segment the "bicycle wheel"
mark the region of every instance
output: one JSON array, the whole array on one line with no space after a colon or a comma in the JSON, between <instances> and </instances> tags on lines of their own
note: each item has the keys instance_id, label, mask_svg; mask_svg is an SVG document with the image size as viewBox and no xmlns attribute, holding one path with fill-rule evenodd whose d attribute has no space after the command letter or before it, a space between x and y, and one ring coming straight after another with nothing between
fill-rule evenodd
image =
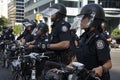
<instances>
[{"instance_id":1,"label":"bicycle wheel","mask_svg":"<svg viewBox=\"0 0 120 80\"><path fill-rule=\"evenodd\" d=\"M25 80L20 72L14 72L12 80Z\"/></svg>"}]
</instances>

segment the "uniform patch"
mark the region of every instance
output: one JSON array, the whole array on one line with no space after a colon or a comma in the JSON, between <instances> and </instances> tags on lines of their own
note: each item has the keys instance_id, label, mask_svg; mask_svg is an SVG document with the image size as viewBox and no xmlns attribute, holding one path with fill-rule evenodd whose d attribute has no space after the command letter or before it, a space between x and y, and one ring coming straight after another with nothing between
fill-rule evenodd
<instances>
[{"instance_id":1,"label":"uniform patch","mask_svg":"<svg viewBox=\"0 0 120 80\"><path fill-rule=\"evenodd\" d=\"M63 32L67 32L68 30L67 26L62 26L62 30Z\"/></svg>"},{"instance_id":2,"label":"uniform patch","mask_svg":"<svg viewBox=\"0 0 120 80\"><path fill-rule=\"evenodd\" d=\"M103 40L98 40L97 43L97 49L103 49L104 48L104 44Z\"/></svg>"}]
</instances>

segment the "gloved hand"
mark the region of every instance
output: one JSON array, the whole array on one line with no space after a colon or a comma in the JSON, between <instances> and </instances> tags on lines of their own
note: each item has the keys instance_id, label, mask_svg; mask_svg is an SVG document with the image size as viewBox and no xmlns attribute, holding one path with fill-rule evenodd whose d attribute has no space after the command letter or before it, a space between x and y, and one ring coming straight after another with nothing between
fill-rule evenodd
<instances>
[{"instance_id":1,"label":"gloved hand","mask_svg":"<svg viewBox=\"0 0 120 80\"><path fill-rule=\"evenodd\" d=\"M50 44L46 43L39 43L39 44L34 46L34 48L37 48L46 49L50 48Z\"/></svg>"}]
</instances>

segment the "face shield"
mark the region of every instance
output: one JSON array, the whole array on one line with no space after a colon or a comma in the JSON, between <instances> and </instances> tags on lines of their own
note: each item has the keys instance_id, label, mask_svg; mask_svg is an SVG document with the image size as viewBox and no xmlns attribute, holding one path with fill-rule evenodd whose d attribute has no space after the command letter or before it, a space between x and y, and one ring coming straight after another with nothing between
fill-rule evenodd
<instances>
[{"instance_id":1,"label":"face shield","mask_svg":"<svg viewBox=\"0 0 120 80\"><path fill-rule=\"evenodd\" d=\"M48 8L44 10L40 13L45 17L50 17L54 14L58 12L60 10L53 8Z\"/></svg>"},{"instance_id":2,"label":"face shield","mask_svg":"<svg viewBox=\"0 0 120 80\"><path fill-rule=\"evenodd\" d=\"M71 29L78 29L79 27L82 28L84 24L84 28L88 28L92 25L91 24L93 21L95 17L95 12L90 13L92 14L83 14L76 16L74 21L72 25L71 24ZM83 23L82 20L86 19L84 18L88 18L87 22ZM82 26L82 24L83 24L83 25Z\"/></svg>"},{"instance_id":3,"label":"face shield","mask_svg":"<svg viewBox=\"0 0 120 80\"><path fill-rule=\"evenodd\" d=\"M73 23L72 24L70 29L72 30L76 30L80 27L80 23L83 17L83 15L79 15L81 16L76 16Z\"/></svg>"},{"instance_id":4,"label":"face shield","mask_svg":"<svg viewBox=\"0 0 120 80\"><path fill-rule=\"evenodd\" d=\"M24 22L23 25L23 26L28 27L28 26L32 26L32 23L28 22Z\"/></svg>"}]
</instances>

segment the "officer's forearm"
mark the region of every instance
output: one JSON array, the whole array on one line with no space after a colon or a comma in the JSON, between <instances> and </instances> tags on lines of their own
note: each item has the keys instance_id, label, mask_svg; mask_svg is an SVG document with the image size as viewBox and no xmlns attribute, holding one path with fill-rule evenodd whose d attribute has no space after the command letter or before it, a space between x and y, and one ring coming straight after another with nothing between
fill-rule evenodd
<instances>
[{"instance_id":1,"label":"officer's forearm","mask_svg":"<svg viewBox=\"0 0 120 80\"><path fill-rule=\"evenodd\" d=\"M68 49L70 44L70 42L68 41L62 41L62 42L51 44L50 44L49 48L52 49L58 50L59 48L59 50L64 49Z\"/></svg>"},{"instance_id":2,"label":"officer's forearm","mask_svg":"<svg viewBox=\"0 0 120 80\"><path fill-rule=\"evenodd\" d=\"M112 68L112 64L111 60L107 60L109 61L106 61L104 65L102 66L103 68L104 73L105 72L110 70Z\"/></svg>"}]
</instances>

